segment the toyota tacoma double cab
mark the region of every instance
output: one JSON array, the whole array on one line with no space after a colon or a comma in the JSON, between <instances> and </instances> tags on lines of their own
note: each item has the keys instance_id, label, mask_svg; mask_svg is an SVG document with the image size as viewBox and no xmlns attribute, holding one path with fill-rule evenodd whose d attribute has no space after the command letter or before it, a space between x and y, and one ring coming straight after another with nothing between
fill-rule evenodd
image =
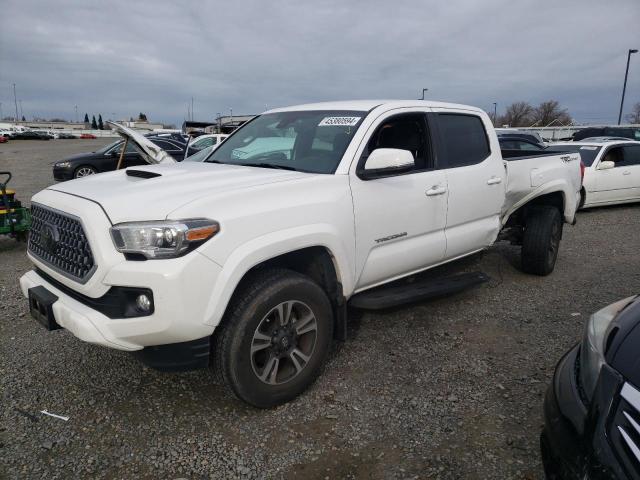
<instances>
[{"instance_id":1,"label":"toyota tacoma double cab","mask_svg":"<svg viewBox=\"0 0 640 480\"><path fill-rule=\"evenodd\" d=\"M135 353L148 365L168 371L211 366L234 395L257 407L270 407L294 399L317 378L333 339L346 336L347 306L375 292L377 301L384 297L384 284L484 250L499 238L522 246L522 270L544 276L554 270L564 223L574 223L581 185L580 154L546 152L524 157L518 152L502 153L489 117L477 107L422 101L348 101L305 105L267 111L239 128L203 162L176 163L136 133L116 126L152 165L138 166L53 185L32 197L33 224L27 252L35 268L22 276L20 283L33 317L49 329L64 328L83 341Z\"/></svg>"}]
</instances>

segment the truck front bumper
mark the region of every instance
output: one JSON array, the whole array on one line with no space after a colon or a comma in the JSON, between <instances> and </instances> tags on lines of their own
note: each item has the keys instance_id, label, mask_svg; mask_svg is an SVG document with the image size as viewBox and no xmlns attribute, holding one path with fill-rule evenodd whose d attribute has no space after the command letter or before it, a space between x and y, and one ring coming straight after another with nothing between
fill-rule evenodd
<instances>
[{"instance_id":1,"label":"truck front bumper","mask_svg":"<svg viewBox=\"0 0 640 480\"><path fill-rule=\"evenodd\" d=\"M83 341L125 351L138 351L148 347L188 342L210 336L214 326L204 324L206 310L221 267L196 251L186 256L176 259L138 262L124 261L110 269L101 282L106 288L121 287L145 289L152 291L153 305L152 313L145 316L130 316L126 318L115 318L103 308L97 308L95 303L101 303L105 297L91 298L81 294L51 277L32 269L20 278L21 289L25 297L29 297L29 289L41 286L58 298L50 307L56 323Z\"/></svg>"}]
</instances>

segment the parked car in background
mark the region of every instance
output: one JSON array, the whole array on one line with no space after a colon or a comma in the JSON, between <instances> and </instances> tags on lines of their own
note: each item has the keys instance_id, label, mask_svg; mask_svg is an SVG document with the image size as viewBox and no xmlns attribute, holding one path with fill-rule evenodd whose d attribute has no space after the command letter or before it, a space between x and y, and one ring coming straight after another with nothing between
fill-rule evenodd
<instances>
[{"instance_id":1,"label":"parked car in background","mask_svg":"<svg viewBox=\"0 0 640 480\"><path fill-rule=\"evenodd\" d=\"M120 158L120 154L124 145L124 140L118 140L93 152L77 154L55 163L53 167L54 180L63 181L109 171L116 170ZM145 137L173 157L177 161L183 160L186 144L175 140L170 136L164 135L160 136L150 134ZM124 152L122 168L126 167L147 164L147 160L142 156L134 144L130 142Z\"/></svg>"},{"instance_id":2,"label":"parked car in background","mask_svg":"<svg viewBox=\"0 0 640 480\"><path fill-rule=\"evenodd\" d=\"M26 131L22 132L15 133L12 137L12 139L19 140L49 140L51 139L50 135L42 132L34 131Z\"/></svg>"},{"instance_id":3,"label":"parked car in background","mask_svg":"<svg viewBox=\"0 0 640 480\"><path fill-rule=\"evenodd\" d=\"M525 139L529 141L534 143L543 144L544 142L541 136L536 132L525 130L521 130L513 128L499 128L495 130L499 139L507 139L512 138Z\"/></svg>"},{"instance_id":4,"label":"parked car in background","mask_svg":"<svg viewBox=\"0 0 640 480\"><path fill-rule=\"evenodd\" d=\"M9 139L7 139L9 138L2 135L0 135L0 143L7 143Z\"/></svg>"},{"instance_id":5,"label":"parked car in background","mask_svg":"<svg viewBox=\"0 0 640 480\"><path fill-rule=\"evenodd\" d=\"M585 208L634 202L640 201L640 142L626 141L589 142L583 141L552 144L549 148L560 151L580 153L585 168L580 207Z\"/></svg>"},{"instance_id":6,"label":"parked car in background","mask_svg":"<svg viewBox=\"0 0 640 480\"><path fill-rule=\"evenodd\" d=\"M509 135L505 137L498 136L501 149L504 150L512 150L535 151L541 151L545 150L546 146L542 144L529 140L528 138Z\"/></svg>"},{"instance_id":7,"label":"parked car in background","mask_svg":"<svg viewBox=\"0 0 640 480\"><path fill-rule=\"evenodd\" d=\"M15 133L14 131L6 130L0 130L0 136L2 136L10 140Z\"/></svg>"},{"instance_id":8,"label":"parked car in background","mask_svg":"<svg viewBox=\"0 0 640 480\"><path fill-rule=\"evenodd\" d=\"M131 352L155 369L182 370L215 366L229 391L254 406L267 408L289 401L305 390L319 374L334 337L345 339L347 328L347 303L356 308L386 308L443 292L459 281L408 284L400 294L392 281L477 253L502 238L521 246L522 270L535 275L548 275L555 269L564 223L574 224L581 182L580 155L548 151L503 158L490 118L482 109L462 105L414 100L410 101L353 101L305 105L268 111L240 127L202 162L185 162L176 166L166 153L156 149L157 163L48 187L31 198L34 222L27 254L35 267L20 279L22 293L29 298L33 317L49 329L64 328L84 341ZM57 249L52 233L74 239Z\"/></svg>"},{"instance_id":9,"label":"parked car in background","mask_svg":"<svg viewBox=\"0 0 640 480\"><path fill-rule=\"evenodd\" d=\"M608 127L590 127L577 131L572 135L573 141L580 141L592 137L620 137L633 140L640 141L640 128L634 127Z\"/></svg>"},{"instance_id":10,"label":"parked car in background","mask_svg":"<svg viewBox=\"0 0 640 480\"><path fill-rule=\"evenodd\" d=\"M595 313L588 319L581 342L570 350L559 362L544 402L544 427L541 437L541 452L547 479L640 479L640 296L633 296L614 303Z\"/></svg>"},{"instance_id":11,"label":"parked car in background","mask_svg":"<svg viewBox=\"0 0 640 480\"><path fill-rule=\"evenodd\" d=\"M205 135L200 135L192 139L189 143L185 152L185 158L189 157L193 155L201 150L211 146L219 145L222 141L229 136L226 134L203 134Z\"/></svg>"},{"instance_id":12,"label":"parked car in background","mask_svg":"<svg viewBox=\"0 0 640 480\"><path fill-rule=\"evenodd\" d=\"M627 141L630 139L623 137L606 137L602 136L604 137L589 137L579 141L584 142L598 142L603 143L601 142L618 141Z\"/></svg>"},{"instance_id":13,"label":"parked car in background","mask_svg":"<svg viewBox=\"0 0 640 480\"><path fill-rule=\"evenodd\" d=\"M96 135L88 133L82 133L79 138L82 139L96 139L97 137Z\"/></svg>"},{"instance_id":14,"label":"parked car in background","mask_svg":"<svg viewBox=\"0 0 640 480\"><path fill-rule=\"evenodd\" d=\"M78 138L78 137L70 133L65 133L61 132L56 135L58 135L58 139L74 139Z\"/></svg>"},{"instance_id":15,"label":"parked car in background","mask_svg":"<svg viewBox=\"0 0 640 480\"><path fill-rule=\"evenodd\" d=\"M212 145L204 148L189 156L184 159L185 162L202 162L206 160L206 159L213 151L219 144L217 145Z\"/></svg>"}]
</instances>

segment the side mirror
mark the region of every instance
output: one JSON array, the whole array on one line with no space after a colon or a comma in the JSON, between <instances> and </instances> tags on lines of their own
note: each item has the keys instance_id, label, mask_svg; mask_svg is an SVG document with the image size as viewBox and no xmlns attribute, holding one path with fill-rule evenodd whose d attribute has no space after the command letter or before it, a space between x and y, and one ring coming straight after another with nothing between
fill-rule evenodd
<instances>
[{"instance_id":1,"label":"side mirror","mask_svg":"<svg viewBox=\"0 0 640 480\"><path fill-rule=\"evenodd\" d=\"M364 166L365 172L380 171L386 171L401 170L413 167L416 164L412 153L407 150L387 148L380 148L373 151L368 157Z\"/></svg>"},{"instance_id":2,"label":"side mirror","mask_svg":"<svg viewBox=\"0 0 640 480\"><path fill-rule=\"evenodd\" d=\"M612 161L601 161L599 164L597 169L600 170L604 170L611 169L615 167L615 163Z\"/></svg>"}]
</instances>

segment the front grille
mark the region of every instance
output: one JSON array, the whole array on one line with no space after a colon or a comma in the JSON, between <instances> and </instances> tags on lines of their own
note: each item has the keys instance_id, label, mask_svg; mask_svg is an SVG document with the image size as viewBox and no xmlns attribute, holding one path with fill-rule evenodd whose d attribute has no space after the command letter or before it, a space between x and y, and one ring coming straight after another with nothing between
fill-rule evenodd
<instances>
[{"instance_id":1,"label":"front grille","mask_svg":"<svg viewBox=\"0 0 640 480\"><path fill-rule=\"evenodd\" d=\"M28 248L33 255L55 270L76 281L84 284L90 277L96 268L90 246L80 220L76 217L41 205L33 204L31 208L32 216L32 224Z\"/></svg>"},{"instance_id":2,"label":"front grille","mask_svg":"<svg viewBox=\"0 0 640 480\"><path fill-rule=\"evenodd\" d=\"M629 383L625 383L620 393L620 399L617 410L613 418L610 434L614 448L628 471L634 472L634 477L640 473L640 391Z\"/></svg>"}]
</instances>

